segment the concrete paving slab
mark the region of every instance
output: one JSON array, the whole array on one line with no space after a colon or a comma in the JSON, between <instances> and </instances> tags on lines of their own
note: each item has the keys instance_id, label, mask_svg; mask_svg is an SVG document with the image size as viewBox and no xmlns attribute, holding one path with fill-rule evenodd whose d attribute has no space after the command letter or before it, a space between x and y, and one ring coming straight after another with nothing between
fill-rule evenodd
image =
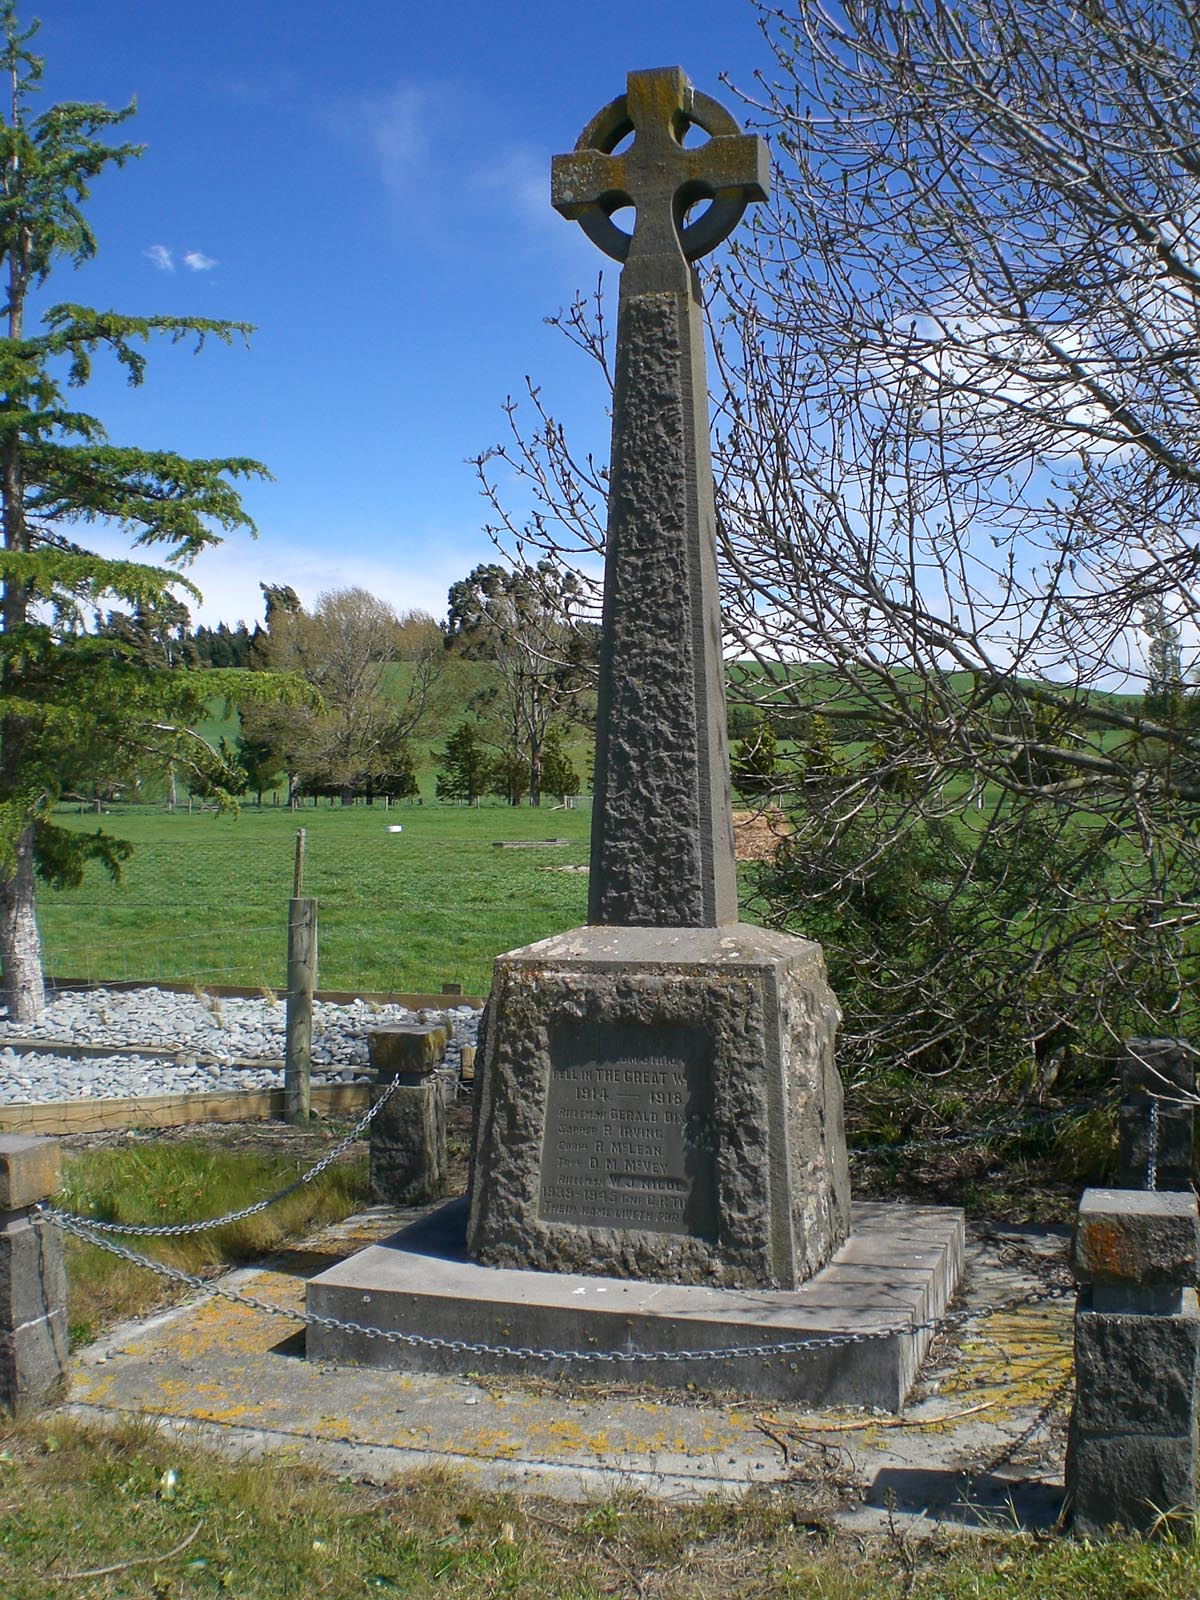
<instances>
[{"instance_id":1,"label":"concrete paving slab","mask_svg":"<svg viewBox=\"0 0 1200 1600\"><path fill-rule=\"evenodd\" d=\"M827 1266L797 1290L734 1289L484 1266L466 1259L466 1203L460 1198L436 1209L398 1234L326 1270L308 1283L307 1308L312 1315L477 1346L520 1347L560 1353L536 1364L542 1377L645 1382L664 1388L704 1388L793 1402L872 1406L895 1410L903 1404L930 1343L929 1322L946 1309L962 1272L964 1217L957 1209L867 1202L853 1205L850 1236ZM518 1373L530 1360L485 1349L458 1351L383 1340L343 1329L311 1326L307 1352L314 1359L425 1371ZM651 1362L615 1358L600 1367L595 1352L687 1352L758 1347L832 1337L853 1341L804 1351Z\"/></svg>"},{"instance_id":2,"label":"concrete paving slab","mask_svg":"<svg viewBox=\"0 0 1200 1600\"><path fill-rule=\"evenodd\" d=\"M900 1414L725 1398L621 1383L587 1387L539 1378L388 1371L306 1361L294 1321L204 1294L168 1313L118 1328L74 1357L64 1411L105 1426L133 1417L238 1458L281 1450L337 1474L390 1484L425 1466L456 1469L485 1485L580 1500L631 1487L669 1499L765 1492L788 1495L801 1510L865 1531L889 1525L1053 1523L1062 1497L1063 1381L1070 1376L1073 1299L980 1317L964 1335L936 1339L909 1405ZM262 1267L228 1274L219 1287L246 1292L294 1313L303 1306L305 1281L354 1249L383 1240L415 1216L379 1208ZM1064 1234L1012 1232L967 1241L966 1303L990 1306L1038 1288L1065 1253Z\"/></svg>"}]
</instances>

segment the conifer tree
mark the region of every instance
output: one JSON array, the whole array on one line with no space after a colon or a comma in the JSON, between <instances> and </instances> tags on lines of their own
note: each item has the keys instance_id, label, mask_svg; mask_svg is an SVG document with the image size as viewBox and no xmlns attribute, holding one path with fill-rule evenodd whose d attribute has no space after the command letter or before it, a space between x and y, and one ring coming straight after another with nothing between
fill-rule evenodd
<instances>
[{"instance_id":1,"label":"conifer tree","mask_svg":"<svg viewBox=\"0 0 1200 1600\"><path fill-rule=\"evenodd\" d=\"M541 792L565 798L580 793L580 777L563 744L563 733L556 727L550 727L547 732L542 747Z\"/></svg>"},{"instance_id":2,"label":"conifer tree","mask_svg":"<svg viewBox=\"0 0 1200 1600\"><path fill-rule=\"evenodd\" d=\"M149 339L231 342L250 331L242 324L166 316L129 316L70 303L51 304L33 328L34 296L59 267L82 264L96 253L96 240L83 212L94 179L140 154L139 146L107 139L134 111L78 102L35 108L43 61L28 49L38 24L22 31L14 0L0 0L0 55L8 91L0 114L0 455L0 952L11 1015L29 1021L43 1006L41 958L35 911L35 879L77 883L89 859L116 873L129 846L99 831L82 835L55 825L52 807L77 774L156 766L191 774L210 793L222 793L228 763L189 730L213 686L213 675L156 668L120 639L87 630L111 601L145 612L160 610L176 589L197 593L175 570L235 526L252 527L233 482L266 470L247 458L192 460L174 453L113 444L98 420L75 407L72 392L87 383L97 354L115 359L135 386L142 379ZM123 528L135 547L158 546L169 566L102 557L73 540L71 531L95 521Z\"/></svg>"},{"instance_id":3,"label":"conifer tree","mask_svg":"<svg viewBox=\"0 0 1200 1600\"><path fill-rule=\"evenodd\" d=\"M436 794L439 799L463 800L474 806L488 785L490 761L480 743L475 725L464 719L449 737L442 753L436 780Z\"/></svg>"}]
</instances>

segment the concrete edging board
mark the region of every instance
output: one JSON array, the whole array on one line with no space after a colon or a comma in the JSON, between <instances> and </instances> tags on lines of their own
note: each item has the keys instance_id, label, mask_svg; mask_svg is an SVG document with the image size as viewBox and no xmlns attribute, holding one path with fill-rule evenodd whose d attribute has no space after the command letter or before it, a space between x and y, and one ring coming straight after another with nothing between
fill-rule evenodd
<instances>
[{"instance_id":1,"label":"concrete edging board","mask_svg":"<svg viewBox=\"0 0 1200 1600\"><path fill-rule=\"evenodd\" d=\"M64 1136L123 1128L164 1128L207 1123L278 1119L284 1116L284 1092L281 1087L267 1090L236 1090L160 1096L134 1096L119 1099L13 1103L0 1106L0 1132ZM365 1111L370 1095L370 1084L339 1084L314 1087L310 1098L313 1109L322 1114Z\"/></svg>"}]
</instances>

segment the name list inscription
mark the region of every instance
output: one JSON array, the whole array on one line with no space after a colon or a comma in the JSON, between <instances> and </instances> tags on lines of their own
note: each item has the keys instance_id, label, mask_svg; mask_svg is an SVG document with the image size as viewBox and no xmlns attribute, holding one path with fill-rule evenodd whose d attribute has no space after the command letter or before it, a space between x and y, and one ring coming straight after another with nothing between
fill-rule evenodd
<instances>
[{"instance_id":1,"label":"name list inscription","mask_svg":"<svg viewBox=\"0 0 1200 1600\"><path fill-rule=\"evenodd\" d=\"M541 1219L597 1227L640 1229L714 1238L716 1231L715 1166L712 1133L712 1051L703 1029L665 1024L570 1024L551 1029L551 1073L545 1117L539 1204Z\"/></svg>"}]
</instances>

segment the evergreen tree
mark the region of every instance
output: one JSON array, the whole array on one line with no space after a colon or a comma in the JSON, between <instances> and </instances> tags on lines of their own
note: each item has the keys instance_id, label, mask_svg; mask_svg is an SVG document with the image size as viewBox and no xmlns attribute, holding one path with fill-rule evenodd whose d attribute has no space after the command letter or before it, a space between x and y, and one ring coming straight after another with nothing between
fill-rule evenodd
<instances>
[{"instance_id":1,"label":"evergreen tree","mask_svg":"<svg viewBox=\"0 0 1200 1600\"><path fill-rule=\"evenodd\" d=\"M1171 724L1178 722L1185 691L1180 630L1168 614L1161 598L1144 607L1142 623L1148 641L1146 686L1143 698L1143 710L1148 717L1156 721Z\"/></svg>"},{"instance_id":2,"label":"evergreen tree","mask_svg":"<svg viewBox=\"0 0 1200 1600\"><path fill-rule=\"evenodd\" d=\"M529 772L528 764L522 754L510 750L502 751L488 760L486 771L486 787L489 793L495 794L511 806L520 806L526 797Z\"/></svg>"},{"instance_id":3,"label":"evergreen tree","mask_svg":"<svg viewBox=\"0 0 1200 1600\"><path fill-rule=\"evenodd\" d=\"M448 738L436 779L436 794L439 799L464 800L474 805L489 786L490 769L492 764L480 743L474 722L464 720Z\"/></svg>"},{"instance_id":4,"label":"evergreen tree","mask_svg":"<svg viewBox=\"0 0 1200 1600\"><path fill-rule=\"evenodd\" d=\"M376 787L393 800L414 799L420 794L415 761L410 747L406 742L396 750L389 771L376 781Z\"/></svg>"},{"instance_id":5,"label":"evergreen tree","mask_svg":"<svg viewBox=\"0 0 1200 1600\"><path fill-rule=\"evenodd\" d=\"M285 775L282 759L270 741L251 737L243 730L238 736L236 744L236 760L245 775L246 787L256 794L258 803L261 807L264 791L276 786Z\"/></svg>"},{"instance_id":6,"label":"evergreen tree","mask_svg":"<svg viewBox=\"0 0 1200 1600\"><path fill-rule=\"evenodd\" d=\"M0 265L6 293L0 342L0 762L0 953L12 1016L30 1020L44 1003L35 908L35 875L59 884L77 882L89 858L116 872L127 847L100 832L80 836L53 825L53 803L82 769L116 772L133 762L179 768L195 783L219 792L230 775L224 758L189 731L212 687L198 674L150 667L132 644L86 631L109 601L147 613L162 609L175 588L196 593L172 568L101 557L69 538L71 526L98 520L128 530L135 546L159 546L175 567L184 564L226 530L251 524L231 479L264 473L259 463L239 458L205 460L112 444L99 420L74 408L70 392L87 383L97 353L114 356L134 385L141 381L146 358L140 347L152 338L231 341L247 327L203 318L129 316L68 303L49 306L35 332L25 326L30 293L44 285L56 266L81 264L95 254L96 242L83 210L94 178L140 154L138 146L105 140L134 110L67 102L34 114L42 61L27 48L37 28L20 28L14 0L0 2L0 57L10 85L9 105L0 114Z\"/></svg>"},{"instance_id":7,"label":"evergreen tree","mask_svg":"<svg viewBox=\"0 0 1200 1600\"><path fill-rule=\"evenodd\" d=\"M564 798L578 794L580 790L580 777L563 746L561 731L552 726L547 732L542 746L541 767L541 787L543 792Z\"/></svg>"},{"instance_id":8,"label":"evergreen tree","mask_svg":"<svg viewBox=\"0 0 1200 1600\"><path fill-rule=\"evenodd\" d=\"M186 605L168 592L159 602L138 602L130 614L118 609L109 610L102 625L96 628L98 634L119 640L131 647L139 660L152 667L200 666L203 661L190 627L190 613Z\"/></svg>"}]
</instances>

